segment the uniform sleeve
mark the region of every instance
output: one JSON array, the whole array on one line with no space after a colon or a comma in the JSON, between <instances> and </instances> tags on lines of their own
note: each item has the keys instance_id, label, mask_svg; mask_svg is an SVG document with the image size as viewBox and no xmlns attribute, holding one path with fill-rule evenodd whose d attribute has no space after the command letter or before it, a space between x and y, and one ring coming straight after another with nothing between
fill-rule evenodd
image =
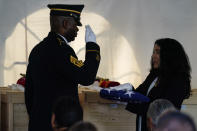
<instances>
[{"instance_id":1,"label":"uniform sleeve","mask_svg":"<svg viewBox=\"0 0 197 131\"><path fill-rule=\"evenodd\" d=\"M30 63L27 68L26 75L25 90L25 103L28 115L30 116L30 114L33 102L33 85L31 84L33 84L30 72L30 67L31 69L30 65Z\"/></svg>"},{"instance_id":2,"label":"uniform sleeve","mask_svg":"<svg viewBox=\"0 0 197 131\"><path fill-rule=\"evenodd\" d=\"M100 61L100 47L95 43L91 42L86 44L86 48L85 61L83 62L77 59L76 55L71 53L70 54L66 54L64 57L57 61L59 64L58 65L60 68L61 74L62 72L64 77L65 75L65 79L70 79L71 81L73 80L79 84L85 85L89 85L93 83L96 77ZM62 63L59 63L60 61Z\"/></svg>"}]
</instances>

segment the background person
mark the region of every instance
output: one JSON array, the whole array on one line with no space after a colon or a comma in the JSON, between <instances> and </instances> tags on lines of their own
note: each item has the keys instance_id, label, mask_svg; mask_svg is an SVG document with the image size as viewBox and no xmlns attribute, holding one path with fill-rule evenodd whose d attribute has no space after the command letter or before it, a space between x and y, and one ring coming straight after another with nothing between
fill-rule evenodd
<instances>
[{"instance_id":1,"label":"background person","mask_svg":"<svg viewBox=\"0 0 197 131\"><path fill-rule=\"evenodd\" d=\"M78 122L83 120L83 113L82 108L77 102L74 98L63 96L65 97L60 97L55 104L52 113L51 123L53 130L54 131L66 131L74 124Z\"/></svg>"},{"instance_id":2,"label":"background person","mask_svg":"<svg viewBox=\"0 0 197 131\"><path fill-rule=\"evenodd\" d=\"M191 72L190 63L186 53L185 53L184 49L180 43L176 40L169 38L165 38L161 39L155 40L153 52L151 60L151 69L149 74L145 80L135 91L147 96L151 99L149 103L131 103L131 102L127 104L126 109L131 112L137 114L136 125L136 130L139 131L147 131L147 118L146 116L149 105L154 100L162 98L162 99L166 99L173 103L173 104L176 108L180 110L182 103L184 99L189 98L191 89L190 82L191 77L190 72Z\"/></svg>"},{"instance_id":3,"label":"background person","mask_svg":"<svg viewBox=\"0 0 197 131\"><path fill-rule=\"evenodd\" d=\"M166 99L157 99L155 100L151 103L150 103L147 113L147 126L149 131L153 131L158 121L159 116L164 112L171 110L176 110L176 109L172 103Z\"/></svg>"},{"instance_id":4,"label":"background person","mask_svg":"<svg viewBox=\"0 0 197 131\"><path fill-rule=\"evenodd\" d=\"M86 122L82 121L80 122L79 122L73 125L69 130L70 131L97 131L97 128L94 126L95 125L89 122Z\"/></svg>"},{"instance_id":5,"label":"background person","mask_svg":"<svg viewBox=\"0 0 197 131\"><path fill-rule=\"evenodd\" d=\"M188 115L184 113L177 111L171 111L167 112L160 116L158 120L158 124L156 126L156 130L154 131L196 131L196 127L192 118Z\"/></svg>"}]
</instances>

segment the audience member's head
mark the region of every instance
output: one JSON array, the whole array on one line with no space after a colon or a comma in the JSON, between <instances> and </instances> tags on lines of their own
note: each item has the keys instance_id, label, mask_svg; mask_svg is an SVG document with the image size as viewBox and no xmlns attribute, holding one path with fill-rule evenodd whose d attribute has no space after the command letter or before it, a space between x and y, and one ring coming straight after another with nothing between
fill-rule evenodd
<instances>
[{"instance_id":1,"label":"audience member's head","mask_svg":"<svg viewBox=\"0 0 197 131\"><path fill-rule=\"evenodd\" d=\"M88 122L80 121L82 122L79 122L73 125L69 130L70 131L97 131L97 129L92 123Z\"/></svg>"},{"instance_id":2,"label":"audience member's head","mask_svg":"<svg viewBox=\"0 0 197 131\"><path fill-rule=\"evenodd\" d=\"M55 104L53 109L51 122L53 130L56 131L65 131L74 124L79 121L83 120L83 112L81 107L79 103L79 102L74 99L70 97L60 97Z\"/></svg>"},{"instance_id":3,"label":"audience member's head","mask_svg":"<svg viewBox=\"0 0 197 131\"><path fill-rule=\"evenodd\" d=\"M151 131L155 128L155 124L156 125L158 120L158 116L162 114L164 112L168 110L176 110L176 109L172 103L166 99L158 99L156 100L151 103L147 112L147 124L149 131Z\"/></svg>"},{"instance_id":4,"label":"audience member's head","mask_svg":"<svg viewBox=\"0 0 197 131\"><path fill-rule=\"evenodd\" d=\"M159 117L158 122L156 126L156 130L154 131L196 131L196 129L193 119L188 115L184 113L177 111L171 111L167 112L163 114Z\"/></svg>"}]
</instances>

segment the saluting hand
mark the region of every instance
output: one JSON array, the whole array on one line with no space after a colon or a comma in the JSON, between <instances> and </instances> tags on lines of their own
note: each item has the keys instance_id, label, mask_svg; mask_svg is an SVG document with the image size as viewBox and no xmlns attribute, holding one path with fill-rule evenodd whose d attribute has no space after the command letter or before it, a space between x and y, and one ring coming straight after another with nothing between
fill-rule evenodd
<instances>
[{"instance_id":1,"label":"saluting hand","mask_svg":"<svg viewBox=\"0 0 197 131\"><path fill-rule=\"evenodd\" d=\"M85 28L86 28L85 35L85 42L88 43L86 42L91 42L98 43L96 41L96 37L90 26L91 25L86 25Z\"/></svg>"}]
</instances>

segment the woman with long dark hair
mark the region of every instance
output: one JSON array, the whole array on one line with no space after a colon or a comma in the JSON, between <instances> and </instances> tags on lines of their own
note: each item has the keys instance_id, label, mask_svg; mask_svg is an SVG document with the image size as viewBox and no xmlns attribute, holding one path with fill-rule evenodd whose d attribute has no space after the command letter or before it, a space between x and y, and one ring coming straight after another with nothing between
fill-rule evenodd
<instances>
[{"instance_id":1,"label":"woman with long dark hair","mask_svg":"<svg viewBox=\"0 0 197 131\"><path fill-rule=\"evenodd\" d=\"M125 109L133 113L137 114L136 125L136 131L147 131L146 116L147 111L150 103L156 99L166 99L172 102L176 108L180 110L184 99L185 99L189 98L191 89L190 83L191 79L191 74L190 76L191 69L189 59L182 46L179 42L173 39L169 38L162 38L164 39L159 39L155 41L153 52L151 60L151 69L149 74L145 80L135 91L147 96L151 99L149 103L128 103Z\"/></svg>"}]
</instances>

